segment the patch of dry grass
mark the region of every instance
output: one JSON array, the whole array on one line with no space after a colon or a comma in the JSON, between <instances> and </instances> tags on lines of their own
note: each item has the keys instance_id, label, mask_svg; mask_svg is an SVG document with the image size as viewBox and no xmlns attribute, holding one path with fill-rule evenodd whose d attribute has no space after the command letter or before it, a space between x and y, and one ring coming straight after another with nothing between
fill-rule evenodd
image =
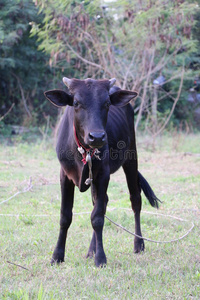
<instances>
[{"instance_id":1,"label":"patch of dry grass","mask_svg":"<svg viewBox=\"0 0 200 300\"><path fill-rule=\"evenodd\" d=\"M156 212L143 196L142 230L143 235L157 240L169 240L180 236L186 232L194 221L195 227L189 235L179 242L166 244L158 244L146 242L145 252L139 255L133 254L133 237L106 221L104 231L104 244L109 264L103 269L96 269L93 260L86 260L85 257L92 233L89 214L75 215L68 236L66 258L66 262L59 266L51 267L49 263L58 236L59 222L60 196L59 179L59 164L52 146L47 144L19 144L15 146L0 145L0 189L1 197L0 202L8 198L25 187L31 176L33 187L29 192L20 194L0 206L0 255L1 259L0 278L0 299L131 299L199 299L200 261L199 251L200 247L199 235L200 199L200 135L163 137L159 140L153 153L143 137L139 137L138 142L139 169L149 182L159 198L163 201L158 212L182 218L188 222L182 222L172 218L147 214L145 211ZM132 212L120 208L130 208L129 196L122 170L112 176L109 188L109 203L108 216L130 230L134 231L134 222ZM74 212L90 212L92 208L90 192L80 193L76 190Z\"/></svg>"}]
</instances>

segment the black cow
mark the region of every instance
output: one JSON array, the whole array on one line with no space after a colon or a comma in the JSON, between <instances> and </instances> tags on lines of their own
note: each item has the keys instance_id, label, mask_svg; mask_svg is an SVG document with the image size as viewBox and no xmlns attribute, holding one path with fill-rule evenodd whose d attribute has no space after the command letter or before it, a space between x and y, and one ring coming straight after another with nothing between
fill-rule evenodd
<instances>
[{"instance_id":1,"label":"black cow","mask_svg":"<svg viewBox=\"0 0 200 300\"><path fill-rule=\"evenodd\" d=\"M56 150L61 166L60 178L62 199L61 205L60 226L60 230L58 240L52 257L51 264L63 262L64 260L66 238L68 229L72 221L72 214L74 195L74 187L77 186L81 192L87 191L91 184L94 208L91 215L91 222L94 230L91 242L87 256L91 258L95 253L95 262L96 266L101 266L105 265L107 261L103 246L102 233L104 222L104 217L108 200L107 191L110 175L116 171L122 166L125 173L130 194L130 198L135 218L135 234L142 236L140 225L141 197L141 189L143 190L151 205L158 208L158 199L155 195L147 182L144 178L138 171L134 126L134 113L132 107L129 103L132 99L136 97L137 93L132 91L122 90L115 86L114 87L115 79L107 80L98 80L88 79L84 80L70 79L63 77L63 82L68 86L69 92L65 92L61 90L53 90L45 92L45 96L56 106L67 106L60 127ZM144 250L144 242L142 238L135 237L134 242L134 252L137 253Z\"/></svg>"}]
</instances>

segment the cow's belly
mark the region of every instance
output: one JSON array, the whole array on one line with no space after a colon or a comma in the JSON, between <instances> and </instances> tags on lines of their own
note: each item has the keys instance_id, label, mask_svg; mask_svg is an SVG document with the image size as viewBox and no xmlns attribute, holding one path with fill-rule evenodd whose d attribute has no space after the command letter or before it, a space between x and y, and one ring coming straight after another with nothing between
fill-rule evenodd
<instances>
[{"instance_id":1,"label":"cow's belly","mask_svg":"<svg viewBox=\"0 0 200 300\"><path fill-rule=\"evenodd\" d=\"M131 143L120 140L122 141L118 142L117 147L114 148L110 147L109 159L110 173L112 174L118 170L124 163L127 159L131 158L134 154L135 153L131 150L130 149L129 144Z\"/></svg>"}]
</instances>

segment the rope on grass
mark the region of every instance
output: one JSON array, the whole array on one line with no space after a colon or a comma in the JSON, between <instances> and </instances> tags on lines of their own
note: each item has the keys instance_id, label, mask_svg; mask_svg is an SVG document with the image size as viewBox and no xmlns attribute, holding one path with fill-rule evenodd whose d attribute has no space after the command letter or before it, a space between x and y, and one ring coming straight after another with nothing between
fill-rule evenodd
<instances>
[{"instance_id":1,"label":"rope on grass","mask_svg":"<svg viewBox=\"0 0 200 300\"><path fill-rule=\"evenodd\" d=\"M178 238L167 241L158 241L154 240L144 237L138 235L130 231L124 227L122 225L115 222L107 216L105 214L105 218L107 219L116 226L120 228L131 235L132 235L141 239L154 243L160 243L158 244L165 243L171 243L179 241L185 237L191 232L194 227L194 223L192 222L191 221L192 226L190 228L185 234ZM142 212L147 213L154 215L159 215L161 216L173 218L182 221L187 222L187 220L184 220L184 219L169 215L159 214L160 213L155 213L144 211ZM126 209L124 210L128 210L130 209Z\"/></svg>"},{"instance_id":2,"label":"rope on grass","mask_svg":"<svg viewBox=\"0 0 200 300\"><path fill-rule=\"evenodd\" d=\"M59 217L59 215L47 214L34 214L36 215L29 214L31 215L27 214L23 214L23 213L21 214L0 214L0 216L14 217L18 217L17 218L21 216L34 217ZM78 213L72 213L75 215L80 215L89 214L92 212L82 212Z\"/></svg>"},{"instance_id":3,"label":"rope on grass","mask_svg":"<svg viewBox=\"0 0 200 300\"><path fill-rule=\"evenodd\" d=\"M184 238L191 232L194 227L195 226L193 222L191 222L191 227L187 231L185 234L178 238L167 241L160 241L152 240L152 239L140 236L134 233L122 226L122 225L115 222L107 216L105 214L105 218L115 225L131 235L132 235L141 239L154 243L160 243L158 244L165 243L170 243L179 241ZM168 214L154 213L155 212L142 211L142 213L145 213L153 215L157 215L163 217L167 217L171 218L184 222L188 222L187 220L174 216ZM48 215L44 214L46 215L27 215L25 216L36 217L59 217L59 215ZM14 217L18 217L21 215L19 214L0 214L0 216L7 216ZM89 214L92 212L83 212L75 213L75 212L72 214L77 215ZM131 209L124 208L120 208L118 209L123 210L132 211ZM111 208L113 209L108 209L108 211L112 211L117 209L118 208Z\"/></svg>"},{"instance_id":4,"label":"rope on grass","mask_svg":"<svg viewBox=\"0 0 200 300\"><path fill-rule=\"evenodd\" d=\"M188 235L192 230L194 228L194 224L195 223L191 222L192 225L188 231L182 236L178 238L167 241L158 241L154 240L144 237L138 235L134 233L122 226L122 225L115 222L107 216L105 214L105 218L115 225L131 235L150 242L157 243L169 243L176 242L182 239ZM0 205L6 202L20 194L28 192L33 188L31 176L29 180L29 181L27 188L26 186L22 191L19 191L7 199L0 202ZM158 213L143 211L144 213L161 216L164 217L168 217L176 219L180 221L188 222L187 221L187 220L177 217L170 215L166 215ZM56 216L57 218L57 215L30 215L28 216L35 217L49 217ZM7 216L14 217L12 216L18 217L21 215L19 214L0 214L0 216ZM90 214L90 212L82 212L78 213L74 213L74 215L77 215ZM119 208L122 210L126 210L131 211L130 209L123 208ZM116 208L112 209L109 210L115 210Z\"/></svg>"}]
</instances>

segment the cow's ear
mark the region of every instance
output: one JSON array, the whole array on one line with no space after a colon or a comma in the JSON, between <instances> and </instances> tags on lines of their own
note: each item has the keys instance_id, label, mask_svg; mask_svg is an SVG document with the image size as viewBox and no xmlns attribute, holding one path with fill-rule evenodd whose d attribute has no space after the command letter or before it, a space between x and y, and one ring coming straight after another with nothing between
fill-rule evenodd
<instances>
[{"instance_id":1,"label":"cow's ear","mask_svg":"<svg viewBox=\"0 0 200 300\"><path fill-rule=\"evenodd\" d=\"M115 106L121 107L127 105L130 101L136 97L137 97L138 93L133 91L123 90L119 90L110 95L111 104Z\"/></svg>"},{"instance_id":2,"label":"cow's ear","mask_svg":"<svg viewBox=\"0 0 200 300\"><path fill-rule=\"evenodd\" d=\"M72 106L73 104L73 96L72 96L61 90L52 90L44 92L44 94L49 101L54 105L58 107L60 107L68 105Z\"/></svg>"}]
</instances>

